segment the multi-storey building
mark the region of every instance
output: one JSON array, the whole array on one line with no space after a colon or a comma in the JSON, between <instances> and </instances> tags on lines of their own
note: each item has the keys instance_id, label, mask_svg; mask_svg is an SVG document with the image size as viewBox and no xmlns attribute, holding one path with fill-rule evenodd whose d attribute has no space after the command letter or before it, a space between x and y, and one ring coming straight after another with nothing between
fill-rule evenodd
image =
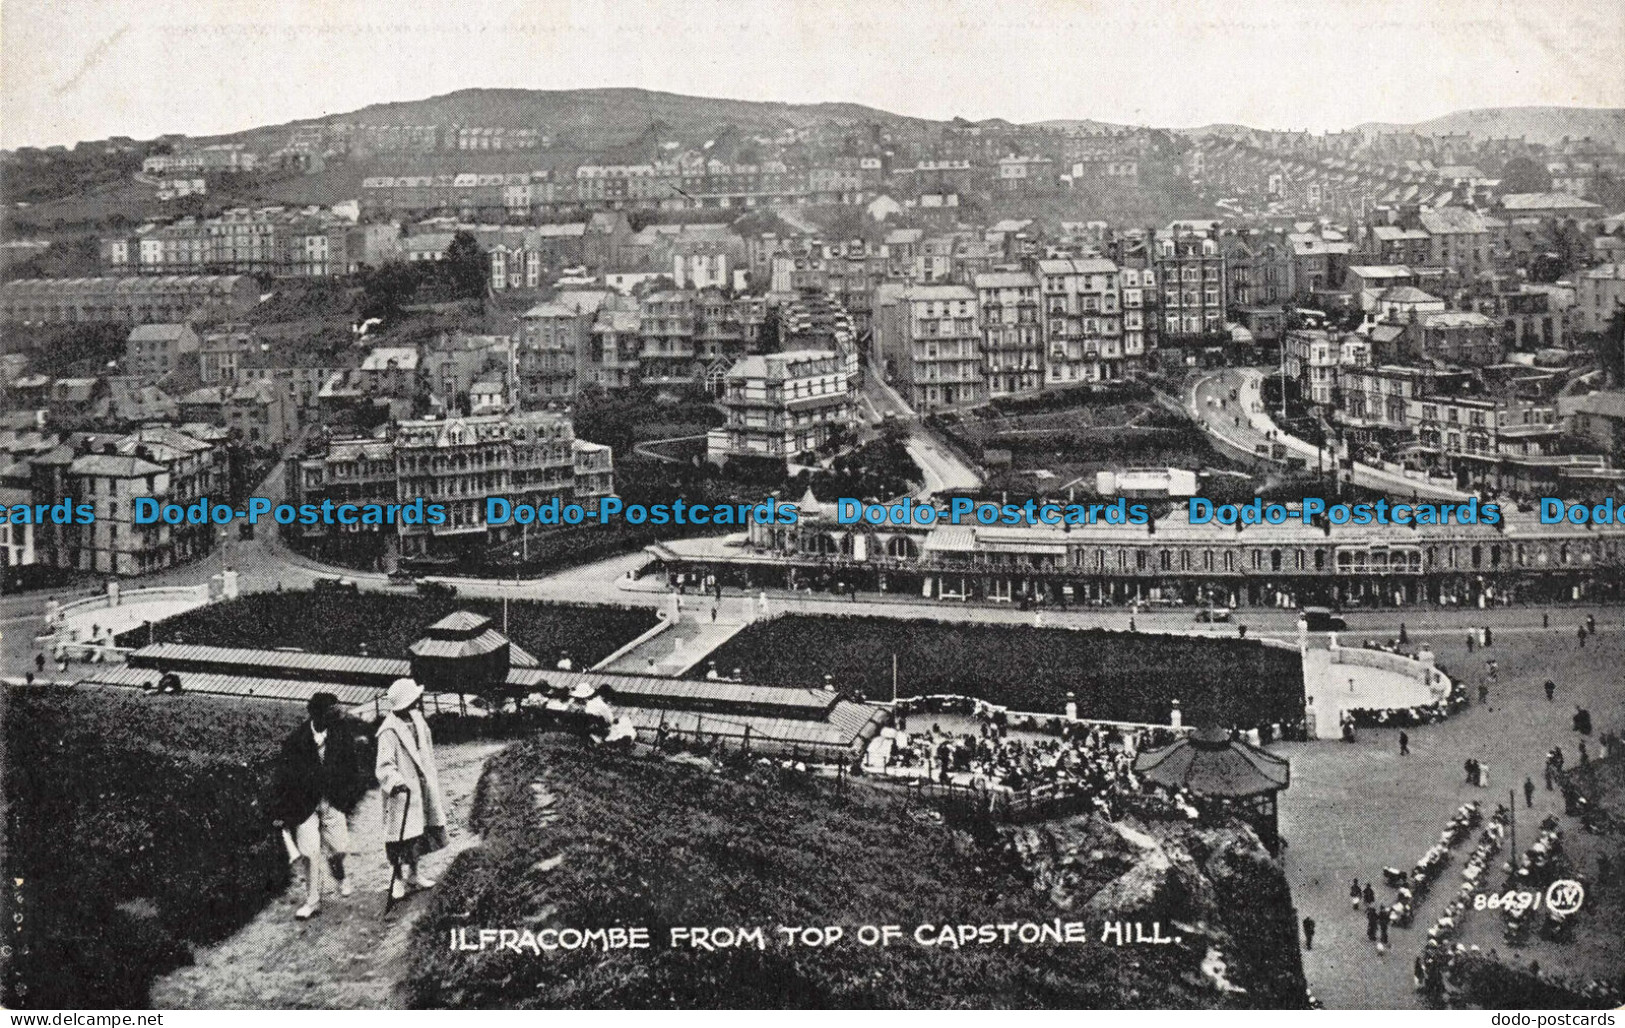
<instances>
[{"instance_id":1,"label":"multi-storey building","mask_svg":"<svg viewBox=\"0 0 1625 1028\"><path fill-rule=\"evenodd\" d=\"M253 171L259 164L259 155L240 144L219 144L194 149L146 157L142 164L143 173L150 175L170 175L180 173L216 173Z\"/></svg>"},{"instance_id":2,"label":"multi-storey building","mask_svg":"<svg viewBox=\"0 0 1625 1028\"><path fill-rule=\"evenodd\" d=\"M1287 333L1284 343L1284 359L1287 377L1298 382L1302 398L1314 404L1329 407L1334 404L1337 394L1340 369L1370 366L1371 360L1371 345L1368 340L1349 334L1336 337L1322 330L1298 330Z\"/></svg>"},{"instance_id":3,"label":"multi-storey building","mask_svg":"<svg viewBox=\"0 0 1625 1028\"><path fill-rule=\"evenodd\" d=\"M695 378L695 320L696 298L693 292L667 290L649 293L640 302L640 376L644 382L689 382Z\"/></svg>"},{"instance_id":4,"label":"multi-storey building","mask_svg":"<svg viewBox=\"0 0 1625 1028\"><path fill-rule=\"evenodd\" d=\"M127 340L125 361L127 373L145 381L155 381L179 369L181 355L198 352L200 341L195 331L188 324L152 324L138 326L132 330Z\"/></svg>"},{"instance_id":5,"label":"multi-storey building","mask_svg":"<svg viewBox=\"0 0 1625 1028\"><path fill-rule=\"evenodd\" d=\"M491 526L486 521L486 500L492 496L530 505L546 504L555 497L596 510L598 500L613 493L613 457L609 448L575 439L570 419L548 411L399 422L391 440L350 440L330 444L324 454L289 459L290 503L357 502L444 504L447 516L445 524L402 524L375 526L300 526L306 537L328 537L330 545L345 545L341 536L350 532L372 535L365 545L413 555L482 545L518 535L519 525Z\"/></svg>"},{"instance_id":6,"label":"multi-storey building","mask_svg":"<svg viewBox=\"0 0 1625 1028\"><path fill-rule=\"evenodd\" d=\"M1413 429L1418 449L1432 453L1441 464L1448 465L1450 458L1464 455L1483 456L1540 456L1561 436L1562 426L1554 404L1509 397L1493 398L1466 396L1422 395L1407 403L1407 418Z\"/></svg>"},{"instance_id":7,"label":"multi-storey building","mask_svg":"<svg viewBox=\"0 0 1625 1028\"><path fill-rule=\"evenodd\" d=\"M1119 271L1113 262L1099 258L1039 260L1032 264L1039 280L1045 343L1046 380L1050 385L1113 380L1123 378L1123 343Z\"/></svg>"},{"instance_id":8,"label":"multi-storey building","mask_svg":"<svg viewBox=\"0 0 1625 1028\"><path fill-rule=\"evenodd\" d=\"M1417 216L1419 227L1429 235L1428 265L1450 269L1459 281L1471 281L1481 274L1495 270L1497 246L1496 230L1506 227L1497 219L1492 219L1475 210L1459 207L1443 207L1432 210L1423 210Z\"/></svg>"},{"instance_id":9,"label":"multi-storey building","mask_svg":"<svg viewBox=\"0 0 1625 1028\"><path fill-rule=\"evenodd\" d=\"M1150 267L1129 263L1120 267L1121 304L1123 320L1123 337L1124 371L1125 377L1136 377L1144 370L1148 357L1156 348L1158 317L1156 272Z\"/></svg>"},{"instance_id":10,"label":"multi-storey building","mask_svg":"<svg viewBox=\"0 0 1625 1028\"><path fill-rule=\"evenodd\" d=\"M920 411L978 402L986 396L981 373L981 343L976 290L964 285L915 285L900 288L884 287L877 291L875 315L875 348L882 367L912 407Z\"/></svg>"},{"instance_id":11,"label":"multi-storey building","mask_svg":"<svg viewBox=\"0 0 1625 1028\"><path fill-rule=\"evenodd\" d=\"M1482 367L1500 363L1505 353L1494 322L1484 314L1468 311L1436 311L1418 314L1403 326L1403 334L1399 342L1408 363L1421 364L1432 362L1448 365Z\"/></svg>"},{"instance_id":12,"label":"multi-storey building","mask_svg":"<svg viewBox=\"0 0 1625 1028\"><path fill-rule=\"evenodd\" d=\"M1335 394L1338 423L1356 430L1382 430L1409 433L1413 425L1410 419L1410 400L1435 391L1439 375L1433 369L1394 365L1350 365L1337 368Z\"/></svg>"},{"instance_id":13,"label":"multi-storey building","mask_svg":"<svg viewBox=\"0 0 1625 1028\"><path fill-rule=\"evenodd\" d=\"M983 369L989 397L996 397L1038 391L1044 384L1044 327L1040 313L1041 306L1038 276L1031 271L1016 272L991 272L975 275L974 282L981 316Z\"/></svg>"},{"instance_id":14,"label":"multi-storey building","mask_svg":"<svg viewBox=\"0 0 1625 1028\"><path fill-rule=\"evenodd\" d=\"M217 331L205 333L199 344L199 379L206 386L236 382L240 367L248 356L259 351L262 344L249 328L226 326Z\"/></svg>"},{"instance_id":15,"label":"multi-storey building","mask_svg":"<svg viewBox=\"0 0 1625 1028\"><path fill-rule=\"evenodd\" d=\"M857 332L852 318L836 298L828 292L805 290L794 297L780 301L771 311L777 328L779 348L783 350L832 350L840 356L853 389L857 389L860 373Z\"/></svg>"},{"instance_id":16,"label":"multi-storey building","mask_svg":"<svg viewBox=\"0 0 1625 1028\"><path fill-rule=\"evenodd\" d=\"M833 350L800 349L743 358L728 371L721 402L727 412L726 424L708 435L708 457L718 462L737 455L788 458L820 449L837 432L851 429L853 422L853 400L844 356Z\"/></svg>"},{"instance_id":17,"label":"multi-storey building","mask_svg":"<svg viewBox=\"0 0 1625 1028\"><path fill-rule=\"evenodd\" d=\"M1222 332L1226 320L1224 260L1217 240L1197 230L1189 230L1177 224L1159 231L1153 245L1153 260L1161 291L1160 313L1162 321L1159 345L1164 348L1174 345L1188 347L1201 336Z\"/></svg>"},{"instance_id":18,"label":"multi-storey building","mask_svg":"<svg viewBox=\"0 0 1625 1028\"><path fill-rule=\"evenodd\" d=\"M584 369L578 376L578 386L590 384L610 390L636 385L640 380L642 341L642 317L638 303L635 299L612 296L607 299L595 318L589 331L591 341Z\"/></svg>"},{"instance_id":19,"label":"multi-storey building","mask_svg":"<svg viewBox=\"0 0 1625 1028\"><path fill-rule=\"evenodd\" d=\"M1576 312L1578 320L1577 328L1582 332L1601 333L1607 331L1613 318L1625 304L1625 264L1609 263L1580 272L1576 279ZM1610 371L1621 380L1625 380L1625 368L1615 368Z\"/></svg>"},{"instance_id":20,"label":"multi-storey building","mask_svg":"<svg viewBox=\"0 0 1625 1028\"><path fill-rule=\"evenodd\" d=\"M93 524L67 527L61 545L52 550L57 566L122 575L140 574L173 566L206 552L213 543L214 525L134 524L135 501L143 497L185 505L205 496L215 503L230 501L228 464L224 450L179 430L165 427L150 427L114 440L82 441L83 452L73 457L61 476L64 495L74 503L91 503L97 512Z\"/></svg>"},{"instance_id":21,"label":"multi-storey building","mask_svg":"<svg viewBox=\"0 0 1625 1028\"><path fill-rule=\"evenodd\" d=\"M521 316L517 350L518 395L522 403L533 409L550 401L571 399L576 393L579 381L587 376L586 365L591 342L591 328L608 294L596 291L580 291L561 295L555 300L532 307Z\"/></svg>"}]
</instances>

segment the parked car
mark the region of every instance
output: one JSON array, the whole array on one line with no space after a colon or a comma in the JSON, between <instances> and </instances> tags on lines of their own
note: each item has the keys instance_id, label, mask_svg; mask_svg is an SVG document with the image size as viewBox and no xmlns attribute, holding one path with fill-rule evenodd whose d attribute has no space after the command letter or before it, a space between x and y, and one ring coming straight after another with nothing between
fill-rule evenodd
<instances>
[{"instance_id":1,"label":"parked car","mask_svg":"<svg viewBox=\"0 0 1625 1028\"><path fill-rule=\"evenodd\" d=\"M1230 608L1206 608L1197 612L1196 621L1200 623L1227 623L1231 621L1233 612Z\"/></svg>"},{"instance_id":2,"label":"parked car","mask_svg":"<svg viewBox=\"0 0 1625 1028\"><path fill-rule=\"evenodd\" d=\"M359 593L359 584L353 579L346 577L340 578L318 578L313 583L313 591L317 593L333 593L338 592Z\"/></svg>"},{"instance_id":3,"label":"parked car","mask_svg":"<svg viewBox=\"0 0 1625 1028\"><path fill-rule=\"evenodd\" d=\"M1343 631L1347 629L1347 623L1343 618L1335 616L1331 608L1321 607L1305 607L1302 612L1303 617L1306 622L1309 631L1318 632Z\"/></svg>"},{"instance_id":4,"label":"parked car","mask_svg":"<svg viewBox=\"0 0 1625 1028\"><path fill-rule=\"evenodd\" d=\"M389 573L388 578L390 583L400 585L411 585L416 583L417 577L409 570L399 568Z\"/></svg>"}]
</instances>

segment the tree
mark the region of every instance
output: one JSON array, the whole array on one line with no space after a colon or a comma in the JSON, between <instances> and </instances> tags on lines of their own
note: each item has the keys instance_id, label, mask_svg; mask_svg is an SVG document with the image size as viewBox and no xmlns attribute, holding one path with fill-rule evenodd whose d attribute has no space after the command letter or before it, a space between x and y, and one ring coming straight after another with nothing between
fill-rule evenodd
<instances>
[{"instance_id":1,"label":"tree","mask_svg":"<svg viewBox=\"0 0 1625 1028\"><path fill-rule=\"evenodd\" d=\"M1503 166L1499 191L1503 194L1533 193L1550 192L1552 187L1552 179L1544 166L1527 157L1513 157Z\"/></svg>"},{"instance_id":2,"label":"tree","mask_svg":"<svg viewBox=\"0 0 1625 1028\"><path fill-rule=\"evenodd\" d=\"M1607 327L1597 342L1596 350L1598 361L1610 382L1616 386L1625 385L1625 305L1616 305Z\"/></svg>"},{"instance_id":3,"label":"tree","mask_svg":"<svg viewBox=\"0 0 1625 1028\"><path fill-rule=\"evenodd\" d=\"M470 232L464 230L456 233L447 248L444 264L444 270L455 297L459 299L477 298L485 296L489 264L487 255Z\"/></svg>"},{"instance_id":4,"label":"tree","mask_svg":"<svg viewBox=\"0 0 1625 1028\"><path fill-rule=\"evenodd\" d=\"M411 302L421 282L420 266L401 261L390 261L375 269L368 269L362 272L363 301L361 315L363 319L376 317L388 319L398 316L405 305Z\"/></svg>"}]
</instances>

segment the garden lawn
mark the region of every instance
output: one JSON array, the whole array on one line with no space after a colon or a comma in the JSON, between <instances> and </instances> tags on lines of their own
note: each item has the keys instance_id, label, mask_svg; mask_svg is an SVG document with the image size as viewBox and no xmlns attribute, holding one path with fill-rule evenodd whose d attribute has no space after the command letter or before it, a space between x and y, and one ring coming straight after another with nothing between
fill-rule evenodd
<instances>
[{"instance_id":1,"label":"garden lawn","mask_svg":"<svg viewBox=\"0 0 1625 1028\"><path fill-rule=\"evenodd\" d=\"M1301 665L1297 653L1269 648L1256 641L1126 633L846 617L789 615L745 628L697 666L691 677L703 676L710 660L721 670L742 669L746 681L762 684L820 686L828 674L837 688L871 699L891 699L893 656L897 658L899 697L939 694L967 695L1026 712L1060 713L1073 691L1082 718L1167 724L1173 699L1180 701L1186 723L1248 727L1300 719L1304 703Z\"/></svg>"},{"instance_id":2,"label":"garden lawn","mask_svg":"<svg viewBox=\"0 0 1625 1028\"><path fill-rule=\"evenodd\" d=\"M354 654L406 658L410 644L423 637L428 626L453 611L465 610L487 616L500 631L504 620L501 601L454 597L444 598L366 593L283 592L254 594L235 600L199 608L153 625L152 641L183 641L198 644L252 648L296 647L310 652ZM508 604L508 634L512 641L551 667L562 650L569 653L576 667L589 667L657 624L655 612L641 608L563 605L517 600ZM143 627L119 637L122 645L146 645L147 633Z\"/></svg>"},{"instance_id":3,"label":"garden lawn","mask_svg":"<svg viewBox=\"0 0 1625 1028\"><path fill-rule=\"evenodd\" d=\"M258 804L280 741L304 716L300 706L197 696L146 696L126 692L13 689L6 699L4 780L7 809L5 873L22 894L24 918L12 970L4 980L6 1007L35 1009L144 1007L153 977L190 961L189 946L221 939L248 921L287 885L287 856Z\"/></svg>"}]
</instances>

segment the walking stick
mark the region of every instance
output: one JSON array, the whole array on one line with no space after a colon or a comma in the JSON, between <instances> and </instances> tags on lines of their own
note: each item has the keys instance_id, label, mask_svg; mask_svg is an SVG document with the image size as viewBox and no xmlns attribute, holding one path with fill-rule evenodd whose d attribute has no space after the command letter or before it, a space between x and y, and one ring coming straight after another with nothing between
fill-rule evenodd
<instances>
[{"instance_id":1,"label":"walking stick","mask_svg":"<svg viewBox=\"0 0 1625 1028\"><path fill-rule=\"evenodd\" d=\"M386 892L386 903L383 913L384 917L390 913L395 903L394 890L396 884L399 880L401 860L397 858L391 861L392 867L392 875L389 887ZM408 789L405 794L398 844L404 842L406 826L409 815L411 793Z\"/></svg>"}]
</instances>

